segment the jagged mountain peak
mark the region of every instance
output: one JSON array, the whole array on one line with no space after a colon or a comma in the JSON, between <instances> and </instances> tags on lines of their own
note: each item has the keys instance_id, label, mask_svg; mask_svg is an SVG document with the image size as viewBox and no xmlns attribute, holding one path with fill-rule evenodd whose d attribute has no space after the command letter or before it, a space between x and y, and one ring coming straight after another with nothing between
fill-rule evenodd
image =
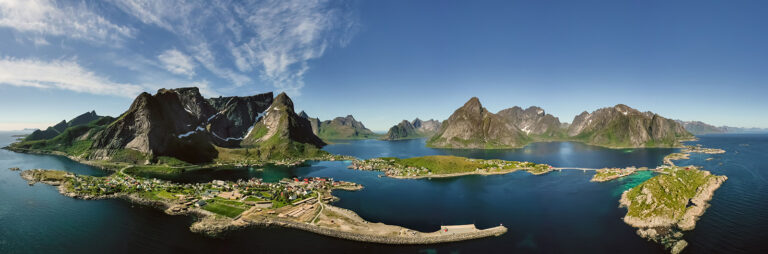
<instances>
[{"instance_id":1,"label":"jagged mountain peak","mask_svg":"<svg viewBox=\"0 0 768 254\"><path fill-rule=\"evenodd\" d=\"M273 102L273 107L276 106L284 106L292 112L293 112L294 108L294 104L290 98L285 92L282 92L276 96Z\"/></svg>"}]
</instances>

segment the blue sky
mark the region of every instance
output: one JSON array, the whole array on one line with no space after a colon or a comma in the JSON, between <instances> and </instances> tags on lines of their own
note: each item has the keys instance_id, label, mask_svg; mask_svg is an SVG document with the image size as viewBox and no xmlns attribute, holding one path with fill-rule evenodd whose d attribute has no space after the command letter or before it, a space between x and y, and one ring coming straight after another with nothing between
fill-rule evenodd
<instances>
[{"instance_id":1,"label":"blue sky","mask_svg":"<svg viewBox=\"0 0 768 254\"><path fill-rule=\"evenodd\" d=\"M352 114L373 130L385 130L403 119L446 119L454 110L474 95L492 112L514 106L539 106L568 123L578 113L623 103L643 111L652 111L673 119L699 120L718 125L768 127L768 45L768 4L763 1L525 1L257 1L157 1L135 0L84 1L0 1L0 108L0 129L17 129L21 126L40 127L94 109L99 113L116 116L126 110L137 93L165 87L199 86L206 96L246 95L269 91L286 91L294 100L297 108L322 119Z\"/></svg>"}]
</instances>

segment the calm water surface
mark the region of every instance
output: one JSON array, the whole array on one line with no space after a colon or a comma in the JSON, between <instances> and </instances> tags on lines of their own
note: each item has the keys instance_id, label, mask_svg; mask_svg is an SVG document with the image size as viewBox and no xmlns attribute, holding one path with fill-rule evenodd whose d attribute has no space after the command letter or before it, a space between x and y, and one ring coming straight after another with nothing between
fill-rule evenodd
<instances>
[{"instance_id":1,"label":"calm water surface","mask_svg":"<svg viewBox=\"0 0 768 254\"><path fill-rule=\"evenodd\" d=\"M182 252L192 253L241 251L275 253L337 252L344 253L475 253L480 252L503 253L513 252L534 253L645 253L664 252L661 248L636 236L634 230L620 220L626 210L617 207L620 193L653 176L646 172L608 183L590 183L592 172L572 171L556 172L541 176L533 176L524 172L492 176L473 176L445 179L402 180L378 177L378 172L346 170L347 162L317 162L298 168L267 167L224 170L203 170L187 173L174 179L185 182L261 177L269 179L298 176L321 176L362 183L366 188L356 192L335 191L341 199L336 205L356 211L367 220L405 226L424 231L433 231L446 224L476 223L480 228L504 224L510 231L501 237L429 246L392 246L362 243L336 239L296 230L276 228L265 229L255 228L231 233L221 239L211 239L189 232L188 228L194 218L182 216L168 216L157 210L133 205L121 200L84 201L63 197L53 187L40 184L29 186L7 167L63 169L80 174L104 175L109 173L61 157L20 154L0 149L0 253L75 252L87 253ZM768 195L764 194L768 185L768 135L729 135L725 136L704 136L697 143L725 149L728 153L720 155L693 155L691 159L679 163L701 165L716 174L726 174L730 178L715 195L712 205L693 231L686 234L689 245L687 252L766 253L768 246L761 241L768 233ZM448 150L425 148L423 140L389 142L364 140L327 146L326 151L364 158L384 156L408 157L437 154L450 154L478 158L493 158L530 161L558 166L598 167L613 166L656 166L672 149L638 149L614 150L567 142L539 143L512 150ZM0 145L12 142L11 133L0 131Z\"/></svg>"}]
</instances>

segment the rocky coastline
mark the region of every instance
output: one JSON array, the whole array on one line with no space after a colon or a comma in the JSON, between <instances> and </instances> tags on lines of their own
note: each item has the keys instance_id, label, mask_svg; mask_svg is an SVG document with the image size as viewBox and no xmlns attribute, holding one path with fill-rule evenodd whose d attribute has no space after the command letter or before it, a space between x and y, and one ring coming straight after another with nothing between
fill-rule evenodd
<instances>
[{"instance_id":1,"label":"rocky coastline","mask_svg":"<svg viewBox=\"0 0 768 254\"><path fill-rule=\"evenodd\" d=\"M642 237L662 244L673 253L679 253L687 246L687 242L682 239L682 231L688 231L694 229L696 222L704 213L716 191L728 177L724 176L718 176L712 175L707 171L701 171L706 178L705 182L696 188L695 193L686 203L693 204L686 207L683 214L676 213L643 217L633 216L628 213L623 219L625 223L633 227L638 228L637 234ZM629 208L635 202L640 202L650 205L648 209L654 209L664 204L657 204L658 197L654 197L649 189L641 186L637 186L641 188L641 200L633 200L627 195L632 189L625 191L619 200L620 206ZM640 213L645 214L654 210L645 210ZM666 190L667 187L662 187Z\"/></svg>"}]
</instances>

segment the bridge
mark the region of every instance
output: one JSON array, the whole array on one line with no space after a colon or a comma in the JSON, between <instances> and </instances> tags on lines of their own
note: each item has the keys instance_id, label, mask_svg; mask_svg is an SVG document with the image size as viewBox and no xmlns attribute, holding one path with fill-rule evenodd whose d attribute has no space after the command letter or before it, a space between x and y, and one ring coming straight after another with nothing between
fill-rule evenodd
<instances>
[{"instance_id":1,"label":"bridge","mask_svg":"<svg viewBox=\"0 0 768 254\"><path fill-rule=\"evenodd\" d=\"M566 170L574 170L591 171L595 171L599 169L593 168L589 168L571 167L553 167L552 170L559 170L557 171Z\"/></svg>"}]
</instances>

